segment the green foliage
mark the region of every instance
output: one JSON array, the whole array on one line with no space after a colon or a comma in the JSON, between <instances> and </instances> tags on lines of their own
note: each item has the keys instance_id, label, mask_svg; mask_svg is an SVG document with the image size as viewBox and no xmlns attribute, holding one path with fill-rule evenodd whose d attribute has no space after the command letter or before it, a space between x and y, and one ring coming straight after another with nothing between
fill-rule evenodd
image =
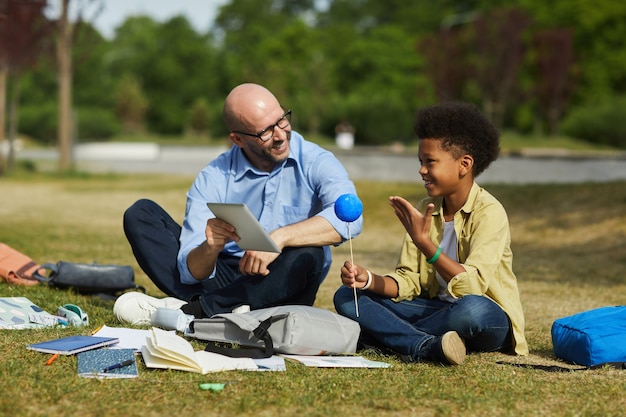
<instances>
[{"instance_id":1,"label":"green foliage","mask_svg":"<svg viewBox=\"0 0 626 417\"><path fill-rule=\"evenodd\" d=\"M119 124L115 116L111 110L107 108L91 107L83 106L78 111L77 140L80 142L99 141L107 139L120 133L121 129Z\"/></svg>"},{"instance_id":2,"label":"green foliage","mask_svg":"<svg viewBox=\"0 0 626 417\"><path fill-rule=\"evenodd\" d=\"M406 108L394 93L390 91L381 90L375 95L369 97L357 94L349 95L346 100L342 100L342 106L337 111L336 116L343 116L336 118L334 127L342 118L347 120L356 127L355 140L356 145L366 145L370 146L383 144L387 145L396 142L406 142L413 137L411 133L414 113Z\"/></svg>"},{"instance_id":3,"label":"green foliage","mask_svg":"<svg viewBox=\"0 0 626 417\"><path fill-rule=\"evenodd\" d=\"M51 145L56 143L57 131L58 127L57 108L56 103L49 100L38 104L22 105L20 109L20 132L30 137L35 141L41 144Z\"/></svg>"},{"instance_id":4,"label":"green foliage","mask_svg":"<svg viewBox=\"0 0 626 417\"><path fill-rule=\"evenodd\" d=\"M148 100L147 124L150 130L166 134L179 134L183 132L189 106L200 94L207 97L215 90L216 79L212 77L213 71L212 48L208 38L195 32L184 17L178 16L160 25L147 17L138 17L130 18L118 29L116 38L112 43L112 50L117 51L118 58L110 62L110 69L115 78L121 78L127 74L132 74L141 81L142 90Z\"/></svg>"},{"instance_id":5,"label":"green foliage","mask_svg":"<svg viewBox=\"0 0 626 417\"><path fill-rule=\"evenodd\" d=\"M187 124L189 129L193 134L201 136L209 133L211 119L210 108L206 99L202 98L198 98L193 103L189 111L188 122Z\"/></svg>"},{"instance_id":6,"label":"green foliage","mask_svg":"<svg viewBox=\"0 0 626 417\"><path fill-rule=\"evenodd\" d=\"M532 15L538 27L545 28L568 28L573 30L575 53L578 64L576 68L578 85L575 91L575 103L580 104L598 100L603 100L617 93L623 93L626 86L626 50L622 47L626 29L626 3L612 0L558 0L547 2L531 0L518 0Z\"/></svg>"},{"instance_id":7,"label":"green foliage","mask_svg":"<svg viewBox=\"0 0 626 417\"><path fill-rule=\"evenodd\" d=\"M415 42L403 29L392 26L384 26L371 30L367 34L359 36L346 27L342 27L335 29L344 33L346 41L332 51L336 54L335 61L336 86L334 98L335 113L330 115L327 121L329 128L343 119L348 119L356 128L356 143L365 145L386 144L397 141L403 141L411 136L414 113L418 105L433 99L427 96L417 97L421 85L427 84L426 79L420 75L421 60L414 52Z\"/></svg>"},{"instance_id":8,"label":"green foliage","mask_svg":"<svg viewBox=\"0 0 626 417\"><path fill-rule=\"evenodd\" d=\"M143 93L139 80L134 76L129 74L122 77L118 82L115 92L115 113L123 128L128 133L137 133L143 131L144 127L144 119L148 103Z\"/></svg>"},{"instance_id":9,"label":"green foliage","mask_svg":"<svg viewBox=\"0 0 626 417\"><path fill-rule=\"evenodd\" d=\"M599 102L581 106L573 109L561 125L562 132L573 137L583 139L593 143L626 149L626 125L623 123L626 118L626 96L620 96L607 99Z\"/></svg>"},{"instance_id":10,"label":"green foliage","mask_svg":"<svg viewBox=\"0 0 626 417\"><path fill-rule=\"evenodd\" d=\"M502 128L537 133L554 129L571 108L591 101L605 101L613 95L626 93L626 49L622 47L626 29L626 3L609 0L557 0L549 3L532 0L480 0L465 2L450 0L332 0L326 1L230 0L220 7L213 29L199 34L182 15L160 23L147 16L130 16L117 30L112 41L103 38L87 21L76 27L73 54L73 102L78 114L98 108L106 115L119 105L119 86L132 78L137 84L121 88L136 110L144 108L143 128L152 134L178 136L189 128L190 110L199 99L208 102L210 136L222 136L226 133L219 113L225 96L237 83L256 82L268 86L286 106L294 110L294 126L306 134L333 136L334 127L341 118L350 117L357 130L357 144L381 144L410 138L413 115L418 107L444 99L460 99L481 104ZM47 120L57 102L57 84L54 57L42 57L37 66L23 74L21 102L26 113L20 123L23 131L43 143L56 143L56 123ZM553 71L551 80L539 68L541 57L536 44L536 34L572 30L574 51L573 66ZM522 51L514 47L511 29L516 21L491 16L504 7L508 10L523 10L533 22L521 38ZM476 25L483 16L487 26L482 29L493 48L480 56L478 45L462 43L476 35ZM510 57L499 61L493 51L511 52L515 50L525 53L519 71ZM141 130L140 116L117 109L117 114L133 115L136 122L119 120L127 131ZM473 32L447 45L435 42L444 33ZM96 136L116 131L104 118L105 127ZM425 40L430 42L431 50L422 48ZM442 93L441 83L449 88Z\"/></svg>"},{"instance_id":11,"label":"green foliage","mask_svg":"<svg viewBox=\"0 0 626 417\"><path fill-rule=\"evenodd\" d=\"M56 103L48 102L37 106L33 105L24 106L20 110L20 120L21 132L41 144L47 145L51 145L56 143L58 124ZM85 142L93 140L101 140L109 138L120 133L120 127L111 110L107 108L81 106L75 114L75 125L79 142Z\"/></svg>"},{"instance_id":12,"label":"green foliage","mask_svg":"<svg viewBox=\"0 0 626 417\"><path fill-rule=\"evenodd\" d=\"M75 107L87 106L92 107L98 107L110 111L113 105L113 98L112 94L114 81L107 72L105 64L115 54L109 42L103 38L97 30L87 22L83 22L75 28L75 38L72 51L73 59L73 101ZM56 84L56 69L53 65L48 76L52 76ZM55 95L49 98L57 99Z\"/></svg>"}]
</instances>

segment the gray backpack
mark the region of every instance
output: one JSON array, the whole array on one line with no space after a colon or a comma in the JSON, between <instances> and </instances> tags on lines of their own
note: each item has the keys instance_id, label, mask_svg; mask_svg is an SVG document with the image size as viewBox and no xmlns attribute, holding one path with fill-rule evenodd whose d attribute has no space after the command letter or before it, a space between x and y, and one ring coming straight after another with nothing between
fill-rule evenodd
<instances>
[{"instance_id":1,"label":"gray backpack","mask_svg":"<svg viewBox=\"0 0 626 417\"><path fill-rule=\"evenodd\" d=\"M233 357L251 357L256 358L269 357L276 353L306 355L349 354L355 352L360 332L359 323L328 310L302 305L289 305L259 309L244 313L229 313L217 314L211 317L192 321L187 336L210 342L220 342L238 345L244 348L218 346L209 342L205 350L211 351Z\"/></svg>"}]
</instances>

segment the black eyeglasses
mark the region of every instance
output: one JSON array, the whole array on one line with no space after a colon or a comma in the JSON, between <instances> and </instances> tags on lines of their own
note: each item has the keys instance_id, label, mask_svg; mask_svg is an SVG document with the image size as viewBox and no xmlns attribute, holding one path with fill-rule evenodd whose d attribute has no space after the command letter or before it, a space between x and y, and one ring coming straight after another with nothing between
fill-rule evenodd
<instances>
[{"instance_id":1,"label":"black eyeglasses","mask_svg":"<svg viewBox=\"0 0 626 417\"><path fill-rule=\"evenodd\" d=\"M261 131L255 134L245 132L241 131L231 131L234 133L255 137L261 141L266 142L273 138L274 134L274 131L276 127L283 129L287 128L290 124L291 116L291 110L287 110L278 120L274 125L269 126Z\"/></svg>"}]
</instances>

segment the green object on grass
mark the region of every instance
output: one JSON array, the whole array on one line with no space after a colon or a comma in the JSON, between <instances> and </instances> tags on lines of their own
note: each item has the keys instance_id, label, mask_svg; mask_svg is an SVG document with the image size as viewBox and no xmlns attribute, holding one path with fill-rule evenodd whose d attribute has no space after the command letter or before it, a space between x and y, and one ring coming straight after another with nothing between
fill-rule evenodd
<instances>
[{"instance_id":1,"label":"green object on grass","mask_svg":"<svg viewBox=\"0 0 626 417\"><path fill-rule=\"evenodd\" d=\"M200 383L199 386L201 390L208 390L216 392L223 390L226 384L224 383Z\"/></svg>"}]
</instances>

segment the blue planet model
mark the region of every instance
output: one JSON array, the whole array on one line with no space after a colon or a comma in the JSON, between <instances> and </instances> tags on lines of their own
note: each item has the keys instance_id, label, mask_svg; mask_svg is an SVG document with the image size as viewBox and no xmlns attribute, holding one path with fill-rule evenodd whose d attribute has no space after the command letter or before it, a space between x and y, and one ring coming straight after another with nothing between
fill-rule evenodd
<instances>
[{"instance_id":1,"label":"blue planet model","mask_svg":"<svg viewBox=\"0 0 626 417\"><path fill-rule=\"evenodd\" d=\"M352 194L344 194L337 198L335 203L334 208L336 214L339 219L346 222L353 222L361 216L363 206L361 201L356 195Z\"/></svg>"}]
</instances>

